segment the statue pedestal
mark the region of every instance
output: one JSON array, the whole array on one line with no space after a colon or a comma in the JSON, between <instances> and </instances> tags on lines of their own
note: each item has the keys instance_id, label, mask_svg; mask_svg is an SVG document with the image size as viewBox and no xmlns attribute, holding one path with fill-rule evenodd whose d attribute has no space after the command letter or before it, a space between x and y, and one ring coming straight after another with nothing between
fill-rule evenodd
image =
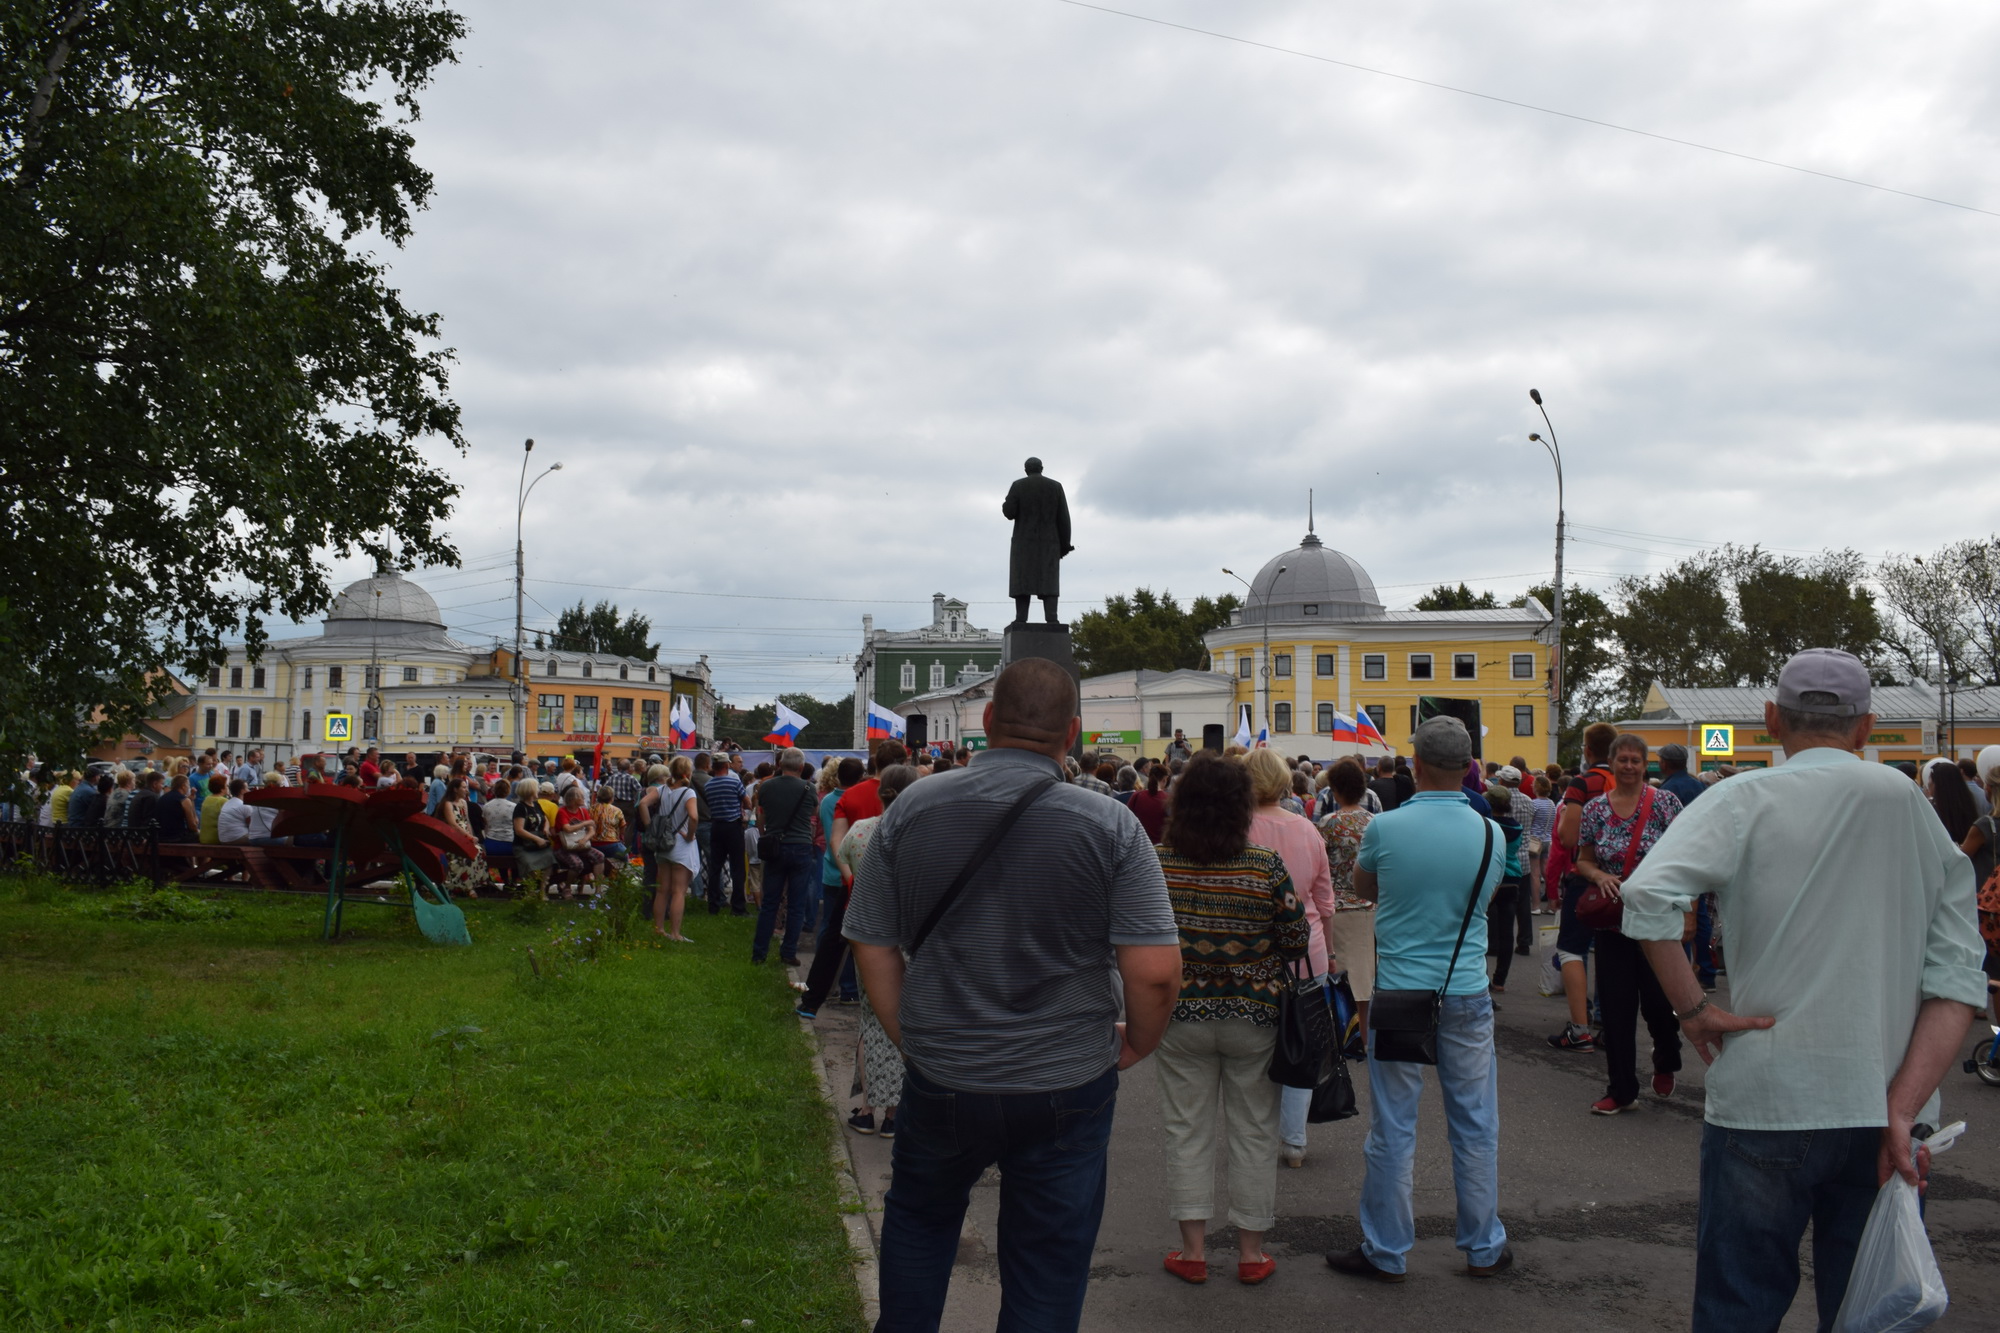
<instances>
[{"instance_id":1,"label":"statue pedestal","mask_svg":"<svg viewBox=\"0 0 2000 1333\"><path fill-rule=\"evenodd\" d=\"M1080 685L1080 670L1074 659L1069 625L1018 622L1003 629L1002 667L1024 658L1041 658L1055 663L1061 667ZM1077 744L1071 748L1072 757L1080 753L1081 735Z\"/></svg>"}]
</instances>

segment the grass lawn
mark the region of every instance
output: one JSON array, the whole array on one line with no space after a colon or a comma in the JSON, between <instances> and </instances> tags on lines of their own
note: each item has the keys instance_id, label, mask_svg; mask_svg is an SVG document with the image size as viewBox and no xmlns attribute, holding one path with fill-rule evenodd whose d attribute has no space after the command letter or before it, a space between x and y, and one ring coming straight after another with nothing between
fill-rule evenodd
<instances>
[{"instance_id":1,"label":"grass lawn","mask_svg":"<svg viewBox=\"0 0 2000 1333\"><path fill-rule=\"evenodd\" d=\"M10 1328L472 1329L858 1330L861 1318L829 1155L832 1137L780 969L748 964L748 920L690 915L696 946L612 946L598 961L561 968L561 916L532 925L512 920L512 905L472 910L472 949L430 946L396 909L349 906L347 938L322 944L317 903L233 893L230 920L107 919L104 895L55 892L44 881L0 878L0 1325ZM536 978L524 947L561 973Z\"/></svg>"}]
</instances>

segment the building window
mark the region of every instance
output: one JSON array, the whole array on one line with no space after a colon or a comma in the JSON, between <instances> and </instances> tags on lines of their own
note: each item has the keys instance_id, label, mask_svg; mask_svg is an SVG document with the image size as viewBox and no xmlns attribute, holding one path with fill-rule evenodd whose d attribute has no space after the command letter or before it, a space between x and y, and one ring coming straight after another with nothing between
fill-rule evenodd
<instances>
[{"instance_id":1,"label":"building window","mask_svg":"<svg viewBox=\"0 0 2000 1333\"><path fill-rule=\"evenodd\" d=\"M363 667L363 689L373 689L379 687L380 681L380 666L372 666Z\"/></svg>"},{"instance_id":2,"label":"building window","mask_svg":"<svg viewBox=\"0 0 2000 1333\"><path fill-rule=\"evenodd\" d=\"M612 734L629 735L633 733L634 713L634 699L613 697L611 701L610 725L609 729Z\"/></svg>"},{"instance_id":3,"label":"building window","mask_svg":"<svg viewBox=\"0 0 2000 1333\"><path fill-rule=\"evenodd\" d=\"M1386 736L1386 707L1379 705L1365 706L1362 711L1366 713L1378 732Z\"/></svg>"},{"instance_id":4,"label":"building window","mask_svg":"<svg viewBox=\"0 0 2000 1333\"><path fill-rule=\"evenodd\" d=\"M546 664L545 676L553 678L558 675L558 661L555 659L549 659Z\"/></svg>"},{"instance_id":5,"label":"building window","mask_svg":"<svg viewBox=\"0 0 2000 1333\"><path fill-rule=\"evenodd\" d=\"M437 722L435 713L427 713L423 715L422 734L429 736L435 735L437 730Z\"/></svg>"},{"instance_id":6,"label":"building window","mask_svg":"<svg viewBox=\"0 0 2000 1333\"><path fill-rule=\"evenodd\" d=\"M221 667L213 667L208 671L207 683L210 688L220 688L221 684Z\"/></svg>"},{"instance_id":7,"label":"building window","mask_svg":"<svg viewBox=\"0 0 2000 1333\"><path fill-rule=\"evenodd\" d=\"M1516 705L1514 709L1514 734L1518 737L1534 736L1535 732L1535 711L1533 705Z\"/></svg>"},{"instance_id":8,"label":"building window","mask_svg":"<svg viewBox=\"0 0 2000 1333\"><path fill-rule=\"evenodd\" d=\"M949 623L948 632L952 635L958 634L958 620L955 615L949 618Z\"/></svg>"},{"instance_id":9,"label":"building window","mask_svg":"<svg viewBox=\"0 0 2000 1333\"><path fill-rule=\"evenodd\" d=\"M406 666L401 669L401 678L404 683L415 683L418 679L418 668L411 666Z\"/></svg>"},{"instance_id":10,"label":"building window","mask_svg":"<svg viewBox=\"0 0 2000 1333\"><path fill-rule=\"evenodd\" d=\"M337 665L328 667L327 676L327 685L330 690L339 690L343 688L344 674L344 667Z\"/></svg>"},{"instance_id":11,"label":"building window","mask_svg":"<svg viewBox=\"0 0 2000 1333\"><path fill-rule=\"evenodd\" d=\"M472 719L472 731L475 736L480 736L484 734L485 715L475 714Z\"/></svg>"},{"instance_id":12,"label":"building window","mask_svg":"<svg viewBox=\"0 0 2000 1333\"><path fill-rule=\"evenodd\" d=\"M1274 674L1281 678L1289 678L1292 674L1292 655L1285 653L1274 654Z\"/></svg>"},{"instance_id":13,"label":"building window","mask_svg":"<svg viewBox=\"0 0 2000 1333\"><path fill-rule=\"evenodd\" d=\"M899 675L899 683L902 690L914 690L916 686L916 669L914 663L907 661L901 664Z\"/></svg>"},{"instance_id":14,"label":"building window","mask_svg":"<svg viewBox=\"0 0 2000 1333\"><path fill-rule=\"evenodd\" d=\"M1408 678L1412 680L1433 680L1433 655L1427 654L1409 654Z\"/></svg>"},{"instance_id":15,"label":"building window","mask_svg":"<svg viewBox=\"0 0 2000 1333\"><path fill-rule=\"evenodd\" d=\"M1532 653L1516 653L1511 655L1511 678L1517 680L1530 680L1534 678L1535 672L1534 657Z\"/></svg>"},{"instance_id":16,"label":"building window","mask_svg":"<svg viewBox=\"0 0 2000 1333\"><path fill-rule=\"evenodd\" d=\"M1171 738L1173 733L1173 714L1169 712L1159 712L1158 717L1158 737L1163 738Z\"/></svg>"},{"instance_id":17,"label":"building window","mask_svg":"<svg viewBox=\"0 0 2000 1333\"><path fill-rule=\"evenodd\" d=\"M204 710L204 719L203 734L211 737L216 736L218 713L218 709L210 707Z\"/></svg>"},{"instance_id":18,"label":"building window","mask_svg":"<svg viewBox=\"0 0 2000 1333\"><path fill-rule=\"evenodd\" d=\"M1476 678L1476 654L1454 654L1452 661L1453 680L1471 680Z\"/></svg>"},{"instance_id":19,"label":"building window","mask_svg":"<svg viewBox=\"0 0 2000 1333\"><path fill-rule=\"evenodd\" d=\"M1303 615L1319 615L1319 608L1318 604L1304 604L1302 608Z\"/></svg>"},{"instance_id":20,"label":"building window","mask_svg":"<svg viewBox=\"0 0 2000 1333\"><path fill-rule=\"evenodd\" d=\"M659 736L662 712L661 701L657 699L641 700L641 735L650 736Z\"/></svg>"},{"instance_id":21,"label":"building window","mask_svg":"<svg viewBox=\"0 0 2000 1333\"><path fill-rule=\"evenodd\" d=\"M303 688L308 689L313 688L314 680L314 668L310 666L303 667Z\"/></svg>"},{"instance_id":22,"label":"building window","mask_svg":"<svg viewBox=\"0 0 2000 1333\"><path fill-rule=\"evenodd\" d=\"M574 713L573 726L578 733L595 733L598 728L598 696L574 696Z\"/></svg>"},{"instance_id":23,"label":"building window","mask_svg":"<svg viewBox=\"0 0 2000 1333\"><path fill-rule=\"evenodd\" d=\"M239 690L243 688L243 667L230 667L229 676L229 688L233 690Z\"/></svg>"},{"instance_id":24,"label":"building window","mask_svg":"<svg viewBox=\"0 0 2000 1333\"><path fill-rule=\"evenodd\" d=\"M1237 658L1238 676L1242 679L1251 679L1253 675L1253 661L1250 655L1246 653Z\"/></svg>"},{"instance_id":25,"label":"building window","mask_svg":"<svg viewBox=\"0 0 2000 1333\"><path fill-rule=\"evenodd\" d=\"M248 713L248 737L254 739L261 738L263 733L263 710L259 708L251 708Z\"/></svg>"},{"instance_id":26,"label":"building window","mask_svg":"<svg viewBox=\"0 0 2000 1333\"><path fill-rule=\"evenodd\" d=\"M1317 654L1315 658L1316 675L1321 678L1333 678L1336 673L1335 663L1336 659L1334 654Z\"/></svg>"},{"instance_id":27,"label":"building window","mask_svg":"<svg viewBox=\"0 0 2000 1333\"><path fill-rule=\"evenodd\" d=\"M233 739L241 737L241 710L231 708L226 711L226 736Z\"/></svg>"},{"instance_id":28,"label":"building window","mask_svg":"<svg viewBox=\"0 0 2000 1333\"><path fill-rule=\"evenodd\" d=\"M561 694L538 694L537 731L559 733L564 731L565 696Z\"/></svg>"},{"instance_id":29,"label":"building window","mask_svg":"<svg viewBox=\"0 0 2000 1333\"><path fill-rule=\"evenodd\" d=\"M1364 654L1363 659L1363 680L1386 680L1386 654Z\"/></svg>"},{"instance_id":30,"label":"building window","mask_svg":"<svg viewBox=\"0 0 2000 1333\"><path fill-rule=\"evenodd\" d=\"M501 715L494 714L489 716L489 731L492 735L497 736L503 731Z\"/></svg>"},{"instance_id":31,"label":"building window","mask_svg":"<svg viewBox=\"0 0 2000 1333\"><path fill-rule=\"evenodd\" d=\"M255 667L252 672L252 689L263 690L266 685L266 669L262 667Z\"/></svg>"},{"instance_id":32,"label":"building window","mask_svg":"<svg viewBox=\"0 0 2000 1333\"><path fill-rule=\"evenodd\" d=\"M629 680L629 664L621 663L619 666L619 680Z\"/></svg>"},{"instance_id":33,"label":"building window","mask_svg":"<svg viewBox=\"0 0 2000 1333\"><path fill-rule=\"evenodd\" d=\"M1290 733L1292 729L1292 707L1290 703L1280 702L1273 707L1273 730L1278 733Z\"/></svg>"},{"instance_id":34,"label":"building window","mask_svg":"<svg viewBox=\"0 0 2000 1333\"><path fill-rule=\"evenodd\" d=\"M178 739L177 743L183 747L187 745L189 741L189 734L187 728L180 728L177 733Z\"/></svg>"},{"instance_id":35,"label":"building window","mask_svg":"<svg viewBox=\"0 0 2000 1333\"><path fill-rule=\"evenodd\" d=\"M945 684L945 666L940 662L934 662L930 668L929 681L929 688L934 690L943 688Z\"/></svg>"},{"instance_id":36,"label":"building window","mask_svg":"<svg viewBox=\"0 0 2000 1333\"><path fill-rule=\"evenodd\" d=\"M1315 731L1320 734L1330 734L1334 728L1336 707L1328 702L1316 705L1316 720Z\"/></svg>"},{"instance_id":37,"label":"building window","mask_svg":"<svg viewBox=\"0 0 2000 1333\"><path fill-rule=\"evenodd\" d=\"M312 740L312 714L309 710L302 712L300 736L302 740L308 741Z\"/></svg>"},{"instance_id":38,"label":"building window","mask_svg":"<svg viewBox=\"0 0 2000 1333\"><path fill-rule=\"evenodd\" d=\"M656 674L657 668L649 666L647 669L647 674L646 678L648 682L656 682Z\"/></svg>"},{"instance_id":39,"label":"building window","mask_svg":"<svg viewBox=\"0 0 2000 1333\"><path fill-rule=\"evenodd\" d=\"M594 663L588 659L582 662L581 671L581 675L585 678L592 678L594 673Z\"/></svg>"}]
</instances>

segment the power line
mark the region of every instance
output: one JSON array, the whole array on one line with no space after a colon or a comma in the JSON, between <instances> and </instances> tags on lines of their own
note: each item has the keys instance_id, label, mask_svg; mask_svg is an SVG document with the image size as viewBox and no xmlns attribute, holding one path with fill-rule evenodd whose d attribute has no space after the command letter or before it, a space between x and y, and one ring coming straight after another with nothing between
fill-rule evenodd
<instances>
[{"instance_id":1,"label":"power line","mask_svg":"<svg viewBox=\"0 0 2000 1333\"><path fill-rule=\"evenodd\" d=\"M1819 170L1578 114L1286 47L1079 0L1055 0L1060 3L1278 53L1600 127L1811 176L1999 218L2000 212Z\"/></svg>"}]
</instances>

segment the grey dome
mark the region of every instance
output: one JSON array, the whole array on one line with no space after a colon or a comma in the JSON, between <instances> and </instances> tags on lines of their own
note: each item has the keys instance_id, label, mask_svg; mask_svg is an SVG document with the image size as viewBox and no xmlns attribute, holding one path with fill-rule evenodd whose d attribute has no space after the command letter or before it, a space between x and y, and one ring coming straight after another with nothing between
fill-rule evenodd
<instances>
[{"instance_id":1,"label":"grey dome","mask_svg":"<svg viewBox=\"0 0 2000 1333\"><path fill-rule=\"evenodd\" d=\"M445 628L437 603L422 587L398 573L382 570L350 585L337 596L325 620L326 637L389 637L419 635L433 636Z\"/></svg>"},{"instance_id":2,"label":"grey dome","mask_svg":"<svg viewBox=\"0 0 2000 1333\"><path fill-rule=\"evenodd\" d=\"M1252 580L1250 600L1239 614L1238 623L1264 623L1267 615L1271 623L1309 621L1315 619L1353 619L1381 615L1385 609L1368 574L1353 558L1325 546L1315 533L1308 532L1297 548L1269 560Z\"/></svg>"}]
</instances>

